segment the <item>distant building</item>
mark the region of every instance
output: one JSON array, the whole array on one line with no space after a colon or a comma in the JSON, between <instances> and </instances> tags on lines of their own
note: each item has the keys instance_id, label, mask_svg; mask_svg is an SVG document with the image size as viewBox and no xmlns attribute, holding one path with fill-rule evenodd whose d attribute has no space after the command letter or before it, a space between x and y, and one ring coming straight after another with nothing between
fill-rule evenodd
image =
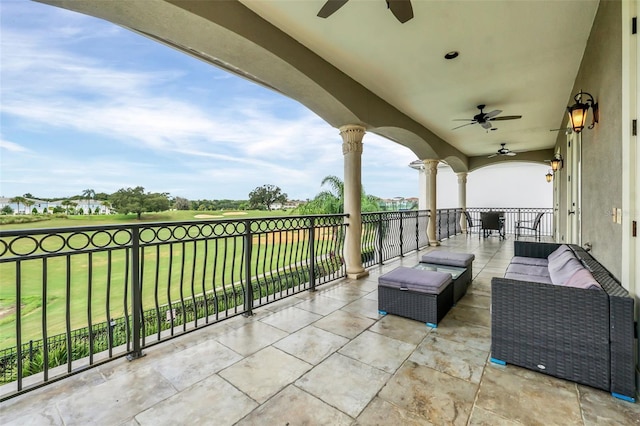
<instances>
[{"instance_id":1,"label":"distant building","mask_svg":"<svg viewBox=\"0 0 640 426\"><path fill-rule=\"evenodd\" d=\"M394 211L403 210L409 210L417 208L419 199L415 197L406 198L402 197L395 197L388 199L381 199L380 204L380 208L384 210Z\"/></svg>"},{"instance_id":2,"label":"distant building","mask_svg":"<svg viewBox=\"0 0 640 426\"><path fill-rule=\"evenodd\" d=\"M11 202L12 198L0 197L0 209L8 206L13 210L14 214L32 214L34 209L40 214L45 213L51 213L54 208L58 207L66 210L66 206L62 204L65 200L64 199L49 201L32 198L26 199L34 204L28 206L23 203L19 203ZM102 202L98 200L87 200L78 199L73 201L78 204L75 207L76 212L83 208L84 214L89 214L88 208L92 214L94 213L98 207L100 214L111 214L111 209L107 206L102 205Z\"/></svg>"}]
</instances>

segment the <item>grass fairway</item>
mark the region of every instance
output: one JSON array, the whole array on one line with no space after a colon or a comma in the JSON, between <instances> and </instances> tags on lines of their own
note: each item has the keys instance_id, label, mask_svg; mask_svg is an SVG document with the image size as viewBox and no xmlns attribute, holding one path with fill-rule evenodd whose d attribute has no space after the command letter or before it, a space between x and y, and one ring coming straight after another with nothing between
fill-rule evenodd
<instances>
[{"instance_id":1,"label":"grass fairway","mask_svg":"<svg viewBox=\"0 0 640 426\"><path fill-rule=\"evenodd\" d=\"M21 336L23 342L42 338L43 299L46 301L47 335L65 332L67 312L71 330L125 315L125 305L130 305L130 283L127 278L129 248L91 253L80 253L66 256L20 261ZM217 239L184 241L144 247L141 251L143 306L144 310L182 298L189 299L204 292L239 281L241 274L243 237L222 237ZM34 228L57 228L149 222L162 222L195 220L196 215L224 216L220 220L283 216L289 214L285 212L246 212L249 214L228 214L231 212L207 212L179 211L144 216L142 221L137 221L134 215L88 216L17 225L3 225L0 230ZM263 238L253 237L251 273L257 275L284 267L306 258L308 241L304 231L295 231L295 235L288 233L264 234ZM0 263L0 348L15 346L16 326L16 262ZM316 252L325 252L333 248L328 244Z\"/></svg>"},{"instance_id":2,"label":"grass fairway","mask_svg":"<svg viewBox=\"0 0 640 426\"><path fill-rule=\"evenodd\" d=\"M243 219L250 218L289 216L292 213L280 210L268 211L252 210L239 212L223 211L201 211L181 210L179 211L170 211L158 213L144 213L139 221L135 214L123 215L70 215L65 218L53 217L51 219L36 222L15 224L6 224L0 225L0 231L11 230L53 228L126 224L135 223L155 222L178 221L200 221L209 219L199 219L195 217L199 215L216 216L223 216L219 220ZM213 218L209 220L217 220Z\"/></svg>"}]
</instances>

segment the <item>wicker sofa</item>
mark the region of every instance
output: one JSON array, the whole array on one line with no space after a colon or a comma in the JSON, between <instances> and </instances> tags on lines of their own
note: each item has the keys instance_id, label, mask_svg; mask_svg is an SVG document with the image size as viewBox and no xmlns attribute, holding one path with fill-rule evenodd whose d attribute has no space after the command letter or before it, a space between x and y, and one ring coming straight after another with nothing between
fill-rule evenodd
<instances>
[{"instance_id":1,"label":"wicker sofa","mask_svg":"<svg viewBox=\"0 0 640 426\"><path fill-rule=\"evenodd\" d=\"M514 262L526 262L528 257L537 268L543 268L546 258L560 248L561 244L515 241L513 259L504 278L493 277L492 283L491 318L492 336L491 357L493 362L501 364L508 363L608 391L616 397L631 401L636 399L634 339L634 301L616 278L580 246L569 245L572 254L589 271L598 286L568 286L564 283L546 283L544 278L529 278L522 268L514 267ZM544 269L537 269L544 274Z\"/></svg>"}]
</instances>

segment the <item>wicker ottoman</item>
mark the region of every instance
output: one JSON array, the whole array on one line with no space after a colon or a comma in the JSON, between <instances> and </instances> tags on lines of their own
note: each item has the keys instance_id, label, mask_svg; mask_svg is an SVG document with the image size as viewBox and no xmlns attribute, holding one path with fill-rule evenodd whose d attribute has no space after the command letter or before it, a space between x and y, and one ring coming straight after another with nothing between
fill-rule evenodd
<instances>
[{"instance_id":1,"label":"wicker ottoman","mask_svg":"<svg viewBox=\"0 0 640 426\"><path fill-rule=\"evenodd\" d=\"M460 253L444 251L434 251L422 256L421 262L437 265L441 265L457 267L467 269L458 278L454 280L454 304L466 294L467 289L470 284L473 275L472 270L472 263L475 258L475 255L466 253Z\"/></svg>"},{"instance_id":2,"label":"wicker ottoman","mask_svg":"<svg viewBox=\"0 0 640 426\"><path fill-rule=\"evenodd\" d=\"M394 314L423 322L427 325L435 328L453 305L453 287L451 274L404 267L398 267L392 271L379 277L378 282L378 301L379 311L381 315Z\"/></svg>"}]
</instances>

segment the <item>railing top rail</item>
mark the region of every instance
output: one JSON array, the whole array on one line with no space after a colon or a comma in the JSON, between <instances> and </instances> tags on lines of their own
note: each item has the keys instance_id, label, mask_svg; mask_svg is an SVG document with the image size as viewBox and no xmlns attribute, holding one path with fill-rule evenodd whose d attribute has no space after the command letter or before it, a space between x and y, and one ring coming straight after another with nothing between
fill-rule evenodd
<instances>
[{"instance_id":1,"label":"railing top rail","mask_svg":"<svg viewBox=\"0 0 640 426\"><path fill-rule=\"evenodd\" d=\"M314 215L301 215L262 217L223 219L205 219L181 221L148 222L82 226L76 226L49 228L35 228L15 230L0 230L0 237L4 237L28 235L67 233L77 233L97 231L160 227L173 226L196 225L206 225L228 223L245 223L250 221L295 220L311 218L342 217L349 217L345 214L316 214Z\"/></svg>"}]
</instances>

